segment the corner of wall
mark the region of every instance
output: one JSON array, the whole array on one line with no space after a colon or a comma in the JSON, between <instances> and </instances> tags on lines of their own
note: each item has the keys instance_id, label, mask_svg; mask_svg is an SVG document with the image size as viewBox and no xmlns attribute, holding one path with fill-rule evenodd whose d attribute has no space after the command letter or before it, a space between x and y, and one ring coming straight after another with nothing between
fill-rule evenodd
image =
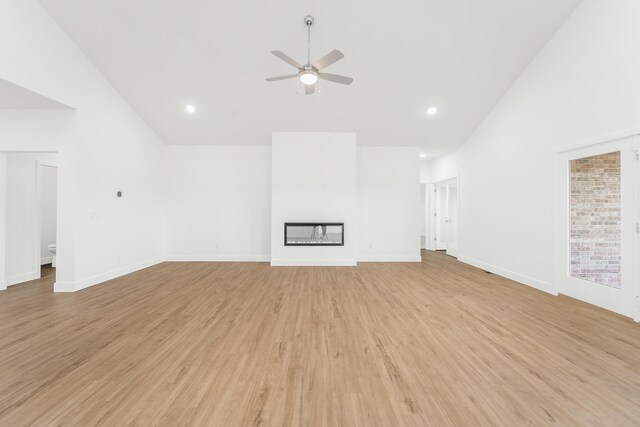
<instances>
[{"instance_id":1,"label":"corner of wall","mask_svg":"<svg viewBox=\"0 0 640 427\"><path fill-rule=\"evenodd\" d=\"M55 282L54 285L54 292L59 293L63 293L74 292L76 291L74 282Z\"/></svg>"}]
</instances>

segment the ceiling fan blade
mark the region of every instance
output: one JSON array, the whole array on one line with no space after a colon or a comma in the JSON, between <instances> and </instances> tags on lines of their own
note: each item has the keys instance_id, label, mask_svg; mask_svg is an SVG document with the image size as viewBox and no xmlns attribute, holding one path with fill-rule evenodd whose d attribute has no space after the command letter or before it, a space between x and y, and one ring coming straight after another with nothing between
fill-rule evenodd
<instances>
[{"instance_id":1,"label":"ceiling fan blade","mask_svg":"<svg viewBox=\"0 0 640 427\"><path fill-rule=\"evenodd\" d=\"M271 53L277 57L291 65L296 68L299 69L304 68L299 63L287 55L280 51L272 51Z\"/></svg>"},{"instance_id":2,"label":"ceiling fan blade","mask_svg":"<svg viewBox=\"0 0 640 427\"><path fill-rule=\"evenodd\" d=\"M276 81L288 79L297 77L299 75L297 74L290 74L292 75L287 75L275 77L267 78L265 80L270 82L272 81Z\"/></svg>"},{"instance_id":3,"label":"ceiling fan blade","mask_svg":"<svg viewBox=\"0 0 640 427\"><path fill-rule=\"evenodd\" d=\"M313 66L319 70L325 68L343 58L344 58L344 54L338 50L334 50L329 53L323 57L314 62Z\"/></svg>"},{"instance_id":4,"label":"ceiling fan blade","mask_svg":"<svg viewBox=\"0 0 640 427\"><path fill-rule=\"evenodd\" d=\"M315 85L305 85L305 95L309 95L315 93Z\"/></svg>"},{"instance_id":5,"label":"ceiling fan blade","mask_svg":"<svg viewBox=\"0 0 640 427\"><path fill-rule=\"evenodd\" d=\"M352 83L354 79L353 78L340 75L333 74L327 73L320 73L318 74L320 79L326 80L334 82L341 84L348 85Z\"/></svg>"}]
</instances>

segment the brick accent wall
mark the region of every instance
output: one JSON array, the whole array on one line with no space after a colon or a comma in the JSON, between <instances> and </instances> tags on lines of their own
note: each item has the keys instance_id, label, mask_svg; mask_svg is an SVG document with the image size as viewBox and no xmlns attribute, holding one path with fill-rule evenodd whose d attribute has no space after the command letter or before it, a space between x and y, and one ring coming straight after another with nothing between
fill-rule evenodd
<instances>
[{"instance_id":1,"label":"brick accent wall","mask_svg":"<svg viewBox=\"0 0 640 427\"><path fill-rule=\"evenodd\" d=\"M576 160L570 161L570 216L571 276L611 287L620 288L622 284L621 275L621 168L620 151Z\"/></svg>"}]
</instances>

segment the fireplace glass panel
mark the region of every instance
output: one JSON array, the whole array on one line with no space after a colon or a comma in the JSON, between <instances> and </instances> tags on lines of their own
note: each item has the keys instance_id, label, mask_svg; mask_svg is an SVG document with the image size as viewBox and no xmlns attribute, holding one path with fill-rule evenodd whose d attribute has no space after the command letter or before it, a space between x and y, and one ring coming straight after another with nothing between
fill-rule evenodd
<instances>
[{"instance_id":1,"label":"fireplace glass panel","mask_svg":"<svg viewBox=\"0 0 640 427\"><path fill-rule=\"evenodd\" d=\"M344 223L285 223L285 246L344 246Z\"/></svg>"}]
</instances>

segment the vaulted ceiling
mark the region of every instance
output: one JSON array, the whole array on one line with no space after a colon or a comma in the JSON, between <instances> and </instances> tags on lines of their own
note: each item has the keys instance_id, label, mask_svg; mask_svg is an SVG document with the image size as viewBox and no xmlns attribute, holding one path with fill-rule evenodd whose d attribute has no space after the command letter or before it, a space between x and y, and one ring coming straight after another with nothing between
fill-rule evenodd
<instances>
[{"instance_id":1,"label":"vaulted ceiling","mask_svg":"<svg viewBox=\"0 0 640 427\"><path fill-rule=\"evenodd\" d=\"M580 0L404 0L395 1L345 0L305 1L295 0L40 0L47 10L161 138L168 144L270 144L272 131L357 131L359 145L419 145L430 158L456 148L465 140L578 4ZM302 18L309 13L317 19L312 31L312 59L338 48L346 57L325 71L355 77L352 86L323 83L322 93L310 96L296 93L296 80L265 83L264 78L296 71L269 53L278 49L303 62L306 54L306 29ZM186 104L196 105L197 113L191 116L183 111ZM426 110L433 105L440 109L436 116L427 116Z\"/></svg>"}]
</instances>

